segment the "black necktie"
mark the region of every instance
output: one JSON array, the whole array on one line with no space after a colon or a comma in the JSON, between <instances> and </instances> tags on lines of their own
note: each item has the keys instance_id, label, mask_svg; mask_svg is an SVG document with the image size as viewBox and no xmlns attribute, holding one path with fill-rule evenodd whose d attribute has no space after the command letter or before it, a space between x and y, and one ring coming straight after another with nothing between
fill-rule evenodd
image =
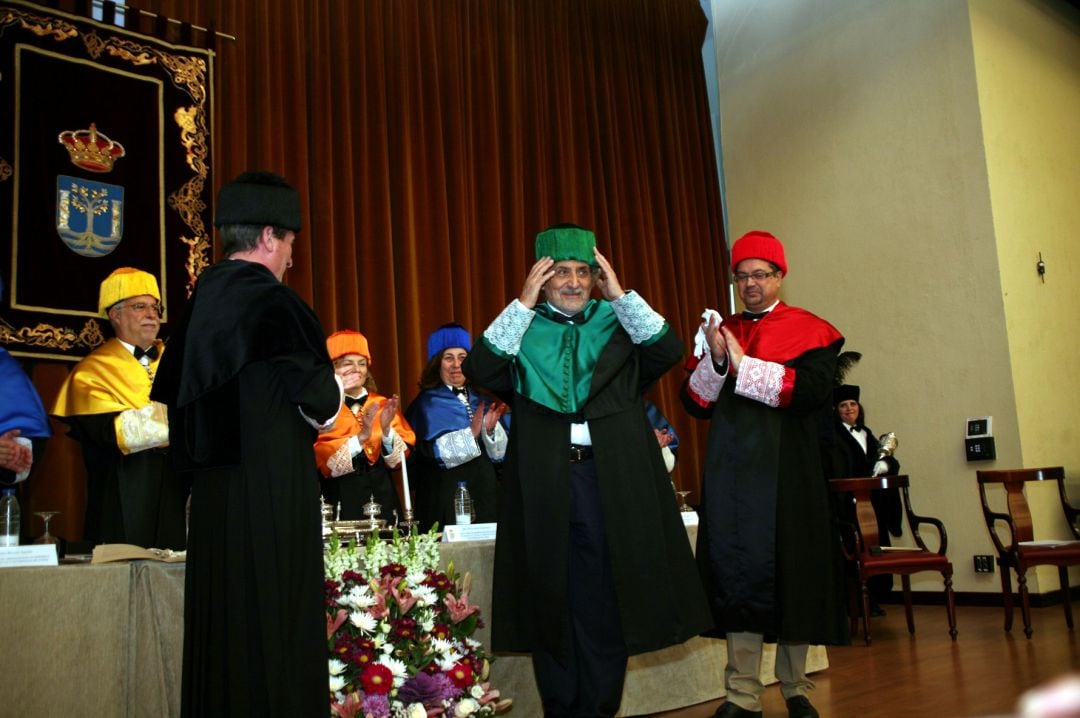
<instances>
[{"instance_id":1,"label":"black necktie","mask_svg":"<svg viewBox=\"0 0 1080 718\"><path fill-rule=\"evenodd\" d=\"M149 349L145 350L139 347L135 346L133 353L135 359L139 360L144 356L148 357L151 361L156 359L159 353L157 345L152 345Z\"/></svg>"},{"instance_id":2,"label":"black necktie","mask_svg":"<svg viewBox=\"0 0 1080 718\"><path fill-rule=\"evenodd\" d=\"M755 321L764 317L768 314L767 310L766 312L756 313L748 311L743 311L741 315L743 319Z\"/></svg>"},{"instance_id":3,"label":"black necktie","mask_svg":"<svg viewBox=\"0 0 1080 718\"><path fill-rule=\"evenodd\" d=\"M459 395L466 395L466 391L465 387L454 387L450 387L454 394Z\"/></svg>"},{"instance_id":4,"label":"black necktie","mask_svg":"<svg viewBox=\"0 0 1080 718\"><path fill-rule=\"evenodd\" d=\"M362 407L365 402L366 397L358 399L347 396L345 396L344 401L347 408L352 412L358 406Z\"/></svg>"}]
</instances>

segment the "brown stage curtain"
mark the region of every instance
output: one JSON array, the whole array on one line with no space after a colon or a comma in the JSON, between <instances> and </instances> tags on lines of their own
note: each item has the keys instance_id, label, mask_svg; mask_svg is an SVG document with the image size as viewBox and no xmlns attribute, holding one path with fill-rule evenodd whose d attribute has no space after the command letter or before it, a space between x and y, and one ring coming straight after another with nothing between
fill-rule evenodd
<instances>
[{"instance_id":1,"label":"brown stage curtain","mask_svg":"<svg viewBox=\"0 0 1080 718\"><path fill-rule=\"evenodd\" d=\"M443 322L459 321L477 336L511 299L518 295L533 258L533 236L552 223L570 221L592 228L624 287L637 289L690 345L702 308L712 306L727 314L727 268L715 161L701 52L707 22L696 0L349 0L263 0L253 3L206 0L162 0L145 9L237 36L217 43L214 176L217 185L250 168L279 171L301 190L306 220L286 282L315 307L327 331L354 327L369 337L379 390L411 401L426 354L426 336ZM706 431L679 406L678 389L684 373L677 368L650 393L683 440L675 480L697 500Z\"/></svg>"}]
</instances>

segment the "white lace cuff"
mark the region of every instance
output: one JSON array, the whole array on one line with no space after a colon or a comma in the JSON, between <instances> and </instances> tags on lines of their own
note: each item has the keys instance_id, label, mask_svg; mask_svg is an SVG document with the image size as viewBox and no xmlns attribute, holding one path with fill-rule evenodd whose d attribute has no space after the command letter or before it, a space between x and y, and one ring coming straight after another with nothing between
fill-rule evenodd
<instances>
[{"instance_id":1,"label":"white lace cuff","mask_svg":"<svg viewBox=\"0 0 1080 718\"><path fill-rule=\"evenodd\" d=\"M120 412L114 420L118 446L123 454L131 454L157 447L168 446L169 442L167 411L165 405L158 402L152 402L138 409L130 409Z\"/></svg>"},{"instance_id":2,"label":"white lace cuff","mask_svg":"<svg viewBox=\"0 0 1080 718\"><path fill-rule=\"evenodd\" d=\"M327 468L329 469L331 477L338 477L350 473L354 470L352 449L349 440L341 445L337 451L327 460ZM355 436L351 438L355 441Z\"/></svg>"},{"instance_id":3,"label":"white lace cuff","mask_svg":"<svg viewBox=\"0 0 1080 718\"><path fill-rule=\"evenodd\" d=\"M736 381L735 393L744 397L758 401L772 407L778 407L785 374L785 367L781 364L745 356L741 361Z\"/></svg>"},{"instance_id":4,"label":"white lace cuff","mask_svg":"<svg viewBox=\"0 0 1080 718\"><path fill-rule=\"evenodd\" d=\"M461 429L443 434L435 440L436 455L447 470L464 464L480 456L481 453L469 427Z\"/></svg>"},{"instance_id":5,"label":"white lace cuff","mask_svg":"<svg viewBox=\"0 0 1080 718\"><path fill-rule=\"evenodd\" d=\"M499 462L504 458L508 443L508 437L506 431L501 423L496 423L493 436L489 436L485 430L481 432L488 456L492 461Z\"/></svg>"},{"instance_id":6,"label":"white lace cuff","mask_svg":"<svg viewBox=\"0 0 1080 718\"><path fill-rule=\"evenodd\" d=\"M609 302L623 328L626 330L634 344L640 344L657 335L663 328L665 324L664 318L651 308L647 302L634 291L630 290L617 299Z\"/></svg>"},{"instance_id":7,"label":"white lace cuff","mask_svg":"<svg viewBox=\"0 0 1080 718\"><path fill-rule=\"evenodd\" d=\"M716 371L710 354L699 362L690 376L688 382L690 390L698 397L707 402L715 402L718 397L727 377L727 373L720 374Z\"/></svg>"},{"instance_id":8,"label":"white lace cuff","mask_svg":"<svg viewBox=\"0 0 1080 718\"><path fill-rule=\"evenodd\" d=\"M501 352L514 357L519 353L522 339L535 314L534 310L525 307L519 300L515 299L500 313L484 332L484 337Z\"/></svg>"}]
</instances>

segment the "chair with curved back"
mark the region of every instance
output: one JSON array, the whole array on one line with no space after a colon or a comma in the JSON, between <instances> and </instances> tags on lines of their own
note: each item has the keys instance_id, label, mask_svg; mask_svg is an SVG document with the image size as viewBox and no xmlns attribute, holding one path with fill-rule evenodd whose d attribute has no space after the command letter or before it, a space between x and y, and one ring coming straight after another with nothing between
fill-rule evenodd
<instances>
[{"instance_id":1,"label":"chair with curved back","mask_svg":"<svg viewBox=\"0 0 1080 718\"><path fill-rule=\"evenodd\" d=\"M953 566L946 556L948 538L943 522L935 518L916 515L911 508L909 493L909 478L905 475L888 475L879 477L834 479L829 481L831 490L854 502L854 546L843 546L845 558L853 564L861 589L864 640L868 646L871 642L869 627L870 599L867 580L874 575L893 574L901 576L907 626L910 633L915 634L910 581L911 574L927 571L941 572L944 582L945 602L951 639L955 640L957 635L954 595L952 585ZM906 518L916 547L881 547L878 531L878 524L870 499L872 490L901 489ZM932 525L937 529L940 541L937 551L931 551L923 540L919 528L925 524ZM851 633L856 633L859 612L852 610Z\"/></svg>"},{"instance_id":2,"label":"chair with curved back","mask_svg":"<svg viewBox=\"0 0 1080 718\"><path fill-rule=\"evenodd\" d=\"M1080 565L1080 527L1076 524L1080 511L1070 504L1065 494L1063 466L1032 469L983 471L976 472L983 513L992 540L997 551L1005 612L1005 631L1011 631L1013 619L1013 602L1010 569L1016 571L1025 636L1032 636L1029 595L1026 575L1028 568L1039 565L1052 565L1058 568L1067 627L1073 628L1068 571L1069 566ZM1076 540L1068 541L1035 541L1031 514L1024 492L1024 484L1033 481L1056 481L1064 514ZM994 512L989 506L986 489L987 484L1001 484L1006 492L1007 513ZM1009 541L1005 543L994 527L999 521L1009 528Z\"/></svg>"}]
</instances>

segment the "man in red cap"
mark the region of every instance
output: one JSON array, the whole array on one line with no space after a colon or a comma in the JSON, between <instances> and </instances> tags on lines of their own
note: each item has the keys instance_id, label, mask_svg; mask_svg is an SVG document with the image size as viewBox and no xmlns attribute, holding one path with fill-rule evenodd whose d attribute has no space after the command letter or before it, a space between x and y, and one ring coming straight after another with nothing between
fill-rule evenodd
<instances>
[{"instance_id":1,"label":"man in red cap","mask_svg":"<svg viewBox=\"0 0 1080 718\"><path fill-rule=\"evenodd\" d=\"M761 716L763 687L759 679L762 645L766 637L778 642L776 672L791 717L812 718L819 715L806 696L812 685L804 673L808 644L843 644L848 642L840 566L819 453L818 428L822 412L828 411L838 353L845 339L830 324L808 312L777 300L787 269L782 243L769 233L753 231L740 238L732 248L732 268L739 296L747 311L720 322L715 314L702 325L702 352L687 364L692 371L683 389L684 405L696 417L711 419L706 461L697 556L718 631L727 637L728 664L725 673L727 700L715 714L721 718Z\"/></svg>"}]
</instances>

